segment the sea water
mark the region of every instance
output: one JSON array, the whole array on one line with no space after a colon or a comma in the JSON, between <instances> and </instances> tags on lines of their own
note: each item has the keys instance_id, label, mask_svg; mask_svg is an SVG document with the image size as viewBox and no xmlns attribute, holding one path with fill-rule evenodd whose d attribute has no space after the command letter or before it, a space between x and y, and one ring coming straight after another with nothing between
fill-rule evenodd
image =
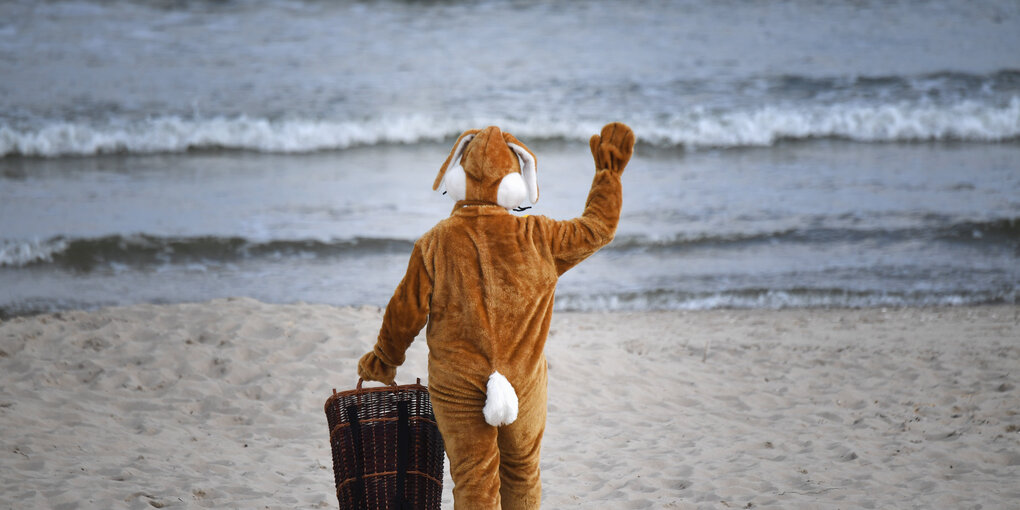
<instances>
[{"instance_id":1,"label":"sea water","mask_svg":"<svg viewBox=\"0 0 1020 510\"><path fill-rule=\"evenodd\" d=\"M430 186L460 131L495 124L514 134L537 154L541 199L528 213L566 219L580 214L593 170L586 140L608 121L625 121L638 133L636 154L624 176L624 211L615 242L560 279L558 309L621 310L812 306L910 306L1016 302L1020 274L1020 12L1016 2L527 2L200 2L24 2L0 3L0 316L138 302L180 302L241 295L276 302L384 305L403 273L414 239L447 215L453 203Z\"/></svg>"}]
</instances>

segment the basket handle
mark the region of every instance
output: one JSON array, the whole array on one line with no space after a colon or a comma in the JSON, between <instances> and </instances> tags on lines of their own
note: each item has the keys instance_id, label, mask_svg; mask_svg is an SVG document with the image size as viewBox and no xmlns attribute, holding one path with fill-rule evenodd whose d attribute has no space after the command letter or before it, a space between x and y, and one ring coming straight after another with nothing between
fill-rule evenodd
<instances>
[{"instance_id":1,"label":"basket handle","mask_svg":"<svg viewBox=\"0 0 1020 510\"><path fill-rule=\"evenodd\" d=\"M358 392L362 391L362 387L364 382L363 378L359 377L358 382L356 387ZM389 386L395 387L398 386L395 381L391 383L383 383ZM420 377L419 380L420 382Z\"/></svg>"},{"instance_id":2,"label":"basket handle","mask_svg":"<svg viewBox=\"0 0 1020 510\"><path fill-rule=\"evenodd\" d=\"M359 376L358 382L356 387L357 401L358 405L361 406L362 402L361 396L363 392L363 387L364 379ZM387 384L387 386L393 387L397 387L395 380L394 382Z\"/></svg>"},{"instance_id":3,"label":"basket handle","mask_svg":"<svg viewBox=\"0 0 1020 510\"><path fill-rule=\"evenodd\" d=\"M364 381L364 378L359 377L358 382L356 388L358 392L361 392ZM395 381L386 385L396 387L398 387L397 383ZM421 378L420 377L416 378L416 385L421 385ZM334 391L335 394L335 388Z\"/></svg>"}]
</instances>

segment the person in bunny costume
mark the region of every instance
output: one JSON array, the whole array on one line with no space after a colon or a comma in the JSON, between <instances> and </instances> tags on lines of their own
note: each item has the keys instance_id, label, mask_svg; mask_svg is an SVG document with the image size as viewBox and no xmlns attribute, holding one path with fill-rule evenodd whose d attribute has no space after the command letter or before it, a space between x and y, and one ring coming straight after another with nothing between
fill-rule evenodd
<instances>
[{"instance_id":1,"label":"person in bunny costume","mask_svg":"<svg viewBox=\"0 0 1020 510\"><path fill-rule=\"evenodd\" d=\"M589 141L596 169L582 216L561 222L542 216L510 214L527 199L534 204L539 198L535 157L523 143L494 126L461 134L440 170L432 189L443 187L457 201L449 218L441 221L415 242L408 267L386 309L376 345L357 363L361 378L391 384L410 344L426 323L429 352L429 392L450 463L455 507L464 510L503 509L537 509L540 505L539 451L546 421L547 365L544 353L558 277L611 241L618 223L622 201L621 175L633 152L634 132L623 123L610 123Z\"/></svg>"}]
</instances>

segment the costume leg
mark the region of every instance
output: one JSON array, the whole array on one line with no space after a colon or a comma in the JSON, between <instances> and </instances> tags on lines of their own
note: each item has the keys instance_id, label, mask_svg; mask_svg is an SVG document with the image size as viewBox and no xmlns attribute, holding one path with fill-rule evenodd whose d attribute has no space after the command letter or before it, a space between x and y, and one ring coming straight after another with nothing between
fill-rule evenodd
<instances>
[{"instance_id":1,"label":"costume leg","mask_svg":"<svg viewBox=\"0 0 1020 510\"><path fill-rule=\"evenodd\" d=\"M451 476L454 483L453 493L455 510L500 510L499 475L499 453L497 449L497 429L486 423L482 411L485 395L479 388L477 392L458 388L453 390L436 384L430 380L430 398L450 463Z\"/></svg>"},{"instance_id":2,"label":"costume leg","mask_svg":"<svg viewBox=\"0 0 1020 510\"><path fill-rule=\"evenodd\" d=\"M520 395L520 406L518 418L514 423L499 428L498 436L502 510L539 510L541 499L541 485L539 467L540 449L546 420L547 398L547 376L543 366L541 375L526 392Z\"/></svg>"}]
</instances>

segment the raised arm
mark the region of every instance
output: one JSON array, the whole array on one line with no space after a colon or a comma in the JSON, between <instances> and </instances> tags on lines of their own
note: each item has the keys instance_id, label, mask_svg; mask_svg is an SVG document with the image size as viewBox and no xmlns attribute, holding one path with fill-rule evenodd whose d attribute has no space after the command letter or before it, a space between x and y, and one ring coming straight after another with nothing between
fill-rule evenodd
<instances>
[{"instance_id":1,"label":"raised arm","mask_svg":"<svg viewBox=\"0 0 1020 510\"><path fill-rule=\"evenodd\" d=\"M580 217L571 220L554 222L551 234L551 246L558 274L562 275L566 271L592 254L612 240L616 230L622 204L622 191L621 176L633 152L635 137L633 131L623 123L610 123L603 127L600 135L593 135L590 140L590 146L596 166L596 170L583 213Z\"/></svg>"}]
</instances>

